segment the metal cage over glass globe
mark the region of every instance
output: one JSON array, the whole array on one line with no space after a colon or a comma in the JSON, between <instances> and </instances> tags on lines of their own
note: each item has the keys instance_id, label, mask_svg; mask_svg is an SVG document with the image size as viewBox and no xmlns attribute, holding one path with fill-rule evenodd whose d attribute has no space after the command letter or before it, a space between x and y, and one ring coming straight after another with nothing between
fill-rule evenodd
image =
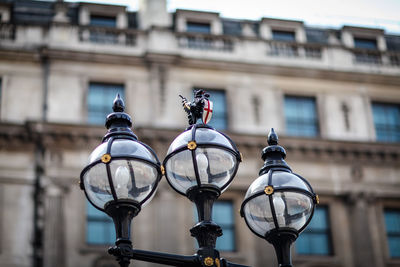
<instances>
[{"instance_id":1,"label":"metal cage over glass globe","mask_svg":"<svg viewBox=\"0 0 400 267\"><path fill-rule=\"evenodd\" d=\"M107 117L106 124L108 131L103 139L103 143L96 148L91 154L89 158L89 163L83 170L81 174L81 185L90 203L100 210L107 212L107 206L114 203L127 203L135 207L139 212L143 205L149 202L154 194L161 176L161 165L154 151L148 146L138 141L137 138L130 128L132 125L130 116L124 112L124 105L122 100L118 95L114 102L113 108L114 112Z\"/></svg>"},{"instance_id":2,"label":"metal cage over glass globe","mask_svg":"<svg viewBox=\"0 0 400 267\"><path fill-rule=\"evenodd\" d=\"M240 213L253 233L260 237L265 239L274 245L278 255L278 261L284 261L282 253L290 254L290 245L306 227L312 218L315 206L319 199L310 185L305 179L298 175L293 173L290 168L284 160L286 153L283 147L278 145L278 138L272 128L268 138L269 146L264 149L262 153L262 157L265 162L264 166L260 170L259 176L250 186L241 207ZM288 263L281 266L292 266Z\"/></svg>"},{"instance_id":3,"label":"metal cage over glass globe","mask_svg":"<svg viewBox=\"0 0 400 267\"><path fill-rule=\"evenodd\" d=\"M171 143L164 161L165 175L170 185L179 193L186 196L192 189L205 187L214 188L220 193L227 189L236 174L241 157L239 152L236 146L231 139L227 136L204 123L196 123L196 116L201 118L201 114L197 115L189 111L189 123L193 123L187 130L181 134ZM198 101L197 105L204 104L208 99L201 98L194 101ZM199 111L199 106L194 106L194 111Z\"/></svg>"}]
</instances>

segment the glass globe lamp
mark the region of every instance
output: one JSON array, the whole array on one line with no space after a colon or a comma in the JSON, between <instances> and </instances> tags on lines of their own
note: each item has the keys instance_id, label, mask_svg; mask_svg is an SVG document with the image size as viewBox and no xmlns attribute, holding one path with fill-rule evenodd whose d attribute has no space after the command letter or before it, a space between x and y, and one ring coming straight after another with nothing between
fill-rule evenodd
<instances>
[{"instance_id":1,"label":"glass globe lamp","mask_svg":"<svg viewBox=\"0 0 400 267\"><path fill-rule=\"evenodd\" d=\"M232 181L237 171L240 160L240 154L235 145L227 136L204 124L195 124L176 138L171 144L168 150L166 158L164 162L165 171L165 175L170 185L179 193L186 196L192 189L205 187L213 188L221 193L226 189Z\"/></svg>"},{"instance_id":2,"label":"glass globe lamp","mask_svg":"<svg viewBox=\"0 0 400 267\"><path fill-rule=\"evenodd\" d=\"M273 244L277 253L278 259L280 266L291 266L290 253L290 246L309 223L313 215L315 204L319 201L310 184L305 179L298 175L293 173L290 168L284 160L286 153L283 147L278 145L278 138L273 129L269 133L268 142L269 146L263 150L262 157L265 162L264 166L260 170L259 176L250 186L241 207L241 215L245 220L248 226L253 233Z\"/></svg>"},{"instance_id":3,"label":"glass globe lamp","mask_svg":"<svg viewBox=\"0 0 400 267\"><path fill-rule=\"evenodd\" d=\"M150 201L154 194L162 174L161 169L161 165L154 151L148 146L140 142L130 128L132 124L130 116L124 112L124 103L118 94L113 105L114 112L109 115L106 120L107 134L104 136L102 144L95 148L89 157L89 164L82 170L80 178L80 184L85 193L87 198L92 205L98 209L106 213L113 218L117 232L117 238L129 239L130 220L139 213L142 207Z\"/></svg>"}]
</instances>

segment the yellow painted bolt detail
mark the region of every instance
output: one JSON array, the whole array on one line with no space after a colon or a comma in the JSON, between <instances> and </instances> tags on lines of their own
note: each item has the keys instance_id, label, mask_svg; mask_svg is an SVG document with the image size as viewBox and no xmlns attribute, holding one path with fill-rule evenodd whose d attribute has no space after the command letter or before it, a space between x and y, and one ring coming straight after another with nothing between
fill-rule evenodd
<instances>
[{"instance_id":1,"label":"yellow painted bolt detail","mask_svg":"<svg viewBox=\"0 0 400 267\"><path fill-rule=\"evenodd\" d=\"M103 156L102 154L101 160L103 163L107 163L110 162L111 158L111 155L109 154L104 154Z\"/></svg>"},{"instance_id":2,"label":"yellow painted bolt detail","mask_svg":"<svg viewBox=\"0 0 400 267\"><path fill-rule=\"evenodd\" d=\"M207 266L212 266L214 264L214 260L210 257L206 257L204 260L204 264Z\"/></svg>"},{"instance_id":3,"label":"yellow painted bolt detail","mask_svg":"<svg viewBox=\"0 0 400 267\"><path fill-rule=\"evenodd\" d=\"M217 257L215 260L215 263L216 267L220 267L220 261Z\"/></svg>"},{"instance_id":4,"label":"yellow painted bolt detail","mask_svg":"<svg viewBox=\"0 0 400 267\"><path fill-rule=\"evenodd\" d=\"M161 174L164 175L165 175L165 169L163 165L161 165L160 169L161 167Z\"/></svg>"},{"instance_id":5,"label":"yellow painted bolt detail","mask_svg":"<svg viewBox=\"0 0 400 267\"><path fill-rule=\"evenodd\" d=\"M195 141L190 141L187 146L189 150L193 150L196 149L197 145Z\"/></svg>"},{"instance_id":6,"label":"yellow painted bolt detail","mask_svg":"<svg viewBox=\"0 0 400 267\"><path fill-rule=\"evenodd\" d=\"M270 195L274 192L274 188L271 186L266 186L264 190L265 194Z\"/></svg>"},{"instance_id":7,"label":"yellow painted bolt detail","mask_svg":"<svg viewBox=\"0 0 400 267\"><path fill-rule=\"evenodd\" d=\"M317 194L315 197L317 205L318 203L319 205L320 200L319 202L319 196Z\"/></svg>"}]
</instances>

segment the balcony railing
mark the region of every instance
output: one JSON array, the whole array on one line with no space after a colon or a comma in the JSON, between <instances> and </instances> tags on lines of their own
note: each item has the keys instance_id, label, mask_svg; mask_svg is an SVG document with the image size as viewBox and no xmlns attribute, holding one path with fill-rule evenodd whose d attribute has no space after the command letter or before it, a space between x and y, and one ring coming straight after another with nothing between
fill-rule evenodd
<instances>
[{"instance_id":1,"label":"balcony railing","mask_svg":"<svg viewBox=\"0 0 400 267\"><path fill-rule=\"evenodd\" d=\"M267 46L268 52L266 53L270 56L282 57L293 58L293 57L298 58L321 59L322 59L322 46L314 44L303 44L290 42L270 41Z\"/></svg>"},{"instance_id":2,"label":"balcony railing","mask_svg":"<svg viewBox=\"0 0 400 267\"><path fill-rule=\"evenodd\" d=\"M134 46L136 45L136 41L137 35L135 30L127 29L120 29L105 27L99 27L87 26L85 27L81 27L79 31L79 38L81 42L86 42L100 44L111 45Z\"/></svg>"},{"instance_id":3,"label":"balcony railing","mask_svg":"<svg viewBox=\"0 0 400 267\"><path fill-rule=\"evenodd\" d=\"M224 52L232 52L234 49L234 44L233 40L227 37L221 36L215 36L207 34L182 33L181 33L177 36L178 40L179 47L192 49L203 50L219 51Z\"/></svg>"},{"instance_id":4,"label":"balcony railing","mask_svg":"<svg viewBox=\"0 0 400 267\"><path fill-rule=\"evenodd\" d=\"M361 64L380 65L382 65L382 54L380 51L376 50L358 49L353 49L354 63Z\"/></svg>"},{"instance_id":5,"label":"balcony railing","mask_svg":"<svg viewBox=\"0 0 400 267\"><path fill-rule=\"evenodd\" d=\"M400 67L400 53L390 53L388 54L389 58L389 64L392 66Z\"/></svg>"},{"instance_id":6,"label":"balcony railing","mask_svg":"<svg viewBox=\"0 0 400 267\"><path fill-rule=\"evenodd\" d=\"M14 40L15 36L15 27L13 24L5 23L0 23L0 40Z\"/></svg>"}]
</instances>

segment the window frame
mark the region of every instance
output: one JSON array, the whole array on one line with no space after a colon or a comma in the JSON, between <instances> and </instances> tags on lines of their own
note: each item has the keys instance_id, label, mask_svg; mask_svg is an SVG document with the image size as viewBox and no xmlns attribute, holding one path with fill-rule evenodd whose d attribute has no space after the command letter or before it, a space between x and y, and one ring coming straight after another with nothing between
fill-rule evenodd
<instances>
[{"instance_id":1,"label":"window frame","mask_svg":"<svg viewBox=\"0 0 400 267\"><path fill-rule=\"evenodd\" d=\"M286 30L276 29L272 29L271 32L271 39L275 41L282 42L292 42L292 43L296 42L296 34L295 30ZM294 38L292 39L280 38L276 39L279 35L284 36L286 35L286 38L289 34ZM274 35L277 34L276 36Z\"/></svg>"},{"instance_id":2,"label":"window frame","mask_svg":"<svg viewBox=\"0 0 400 267\"><path fill-rule=\"evenodd\" d=\"M89 25L95 27L99 27L116 28L117 26L117 17L112 15L101 15L94 13L89 15ZM113 25L106 25L109 23L94 23L93 25L93 19L100 21L102 20L100 19L106 19L103 21L111 22L109 21L113 20Z\"/></svg>"},{"instance_id":3,"label":"window frame","mask_svg":"<svg viewBox=\"0 0 400 267\"><path fill-rule=\"evenodd\" d=\"M236 224L235 213L235 201L232 199L220 199L214 202L213 211L214 213L215 209L215 204L218 203L229 203L231 215L232 215L231 219L232 223L228 226L222 224L218 224L213 218L213 221L219 225L223 231L223 234L225 228L229 227L229 230L231 230L233 234L233 248L231 249L226 249L218 248L216 245L216 249L223 252L234 253L238 251L237 236L236 228L237 228ZM218 243L218 239L222 238L223 236L223 235L217 239L217 243Z\"/></svg>"},{"instance_id":4,"label":"window frame","mask_svg":"<svg viewBox=\"0 0 400 267\"><path fill-rule=\"evenodd\" d=\"M211 34L212 31L211 30L212 26L210 21L202 21L190 20L186 20L186 26L185 24L186 30L186 32L190 33L205 34ZM189 24L194 26L194 29L200 29L203 27L209 26L207 31L197 30L190 30Z\"/></svg>"},{"instance_id":5,"label":"window frame","mask_svg":"<svg viewBox=\"0 0 400 267\"><path fill-rule=\"evenodd\" d=\"M398 213L400 218L400 207L398 207L384 206L382 212L383 217L382 215L384 233L383 235L386 242L386 251L388 259L392 261L399 261L400 263L400 253L399 256L394 257L391 255L391 251L389 243L389 234L387 229L386 216L386 212L392 212L394 211ZM400 230L396 235L396 236L400 238Z\"/></svg>"},{"instance_id":6,"label":"window frame","mask_svg":"<svg viewBox=\"0 0 400 267\"><path fill-rule=\"evenodd\" d=\"M378 51L378 45L377 38L375 37L363 37L353 36L354 46L354 48L359 49L365 50ZM372 48L364 45L369 43L370 44L374 43L374 47ZM357 42L358 44L362 44L361 46L357 46Z\"/></svg>"},{"instance_id":7,"label":"window frame","mask_svg":"<svg viewBox=\"0 0 400 267\"><path fill-rule=\"evenodd\" d=\"M86 211L85 224L85 244L90 247L100 247L109 246L114 244L116 240L115 226L113 221L111 217L97 209L88 201L86 201L86 206L85 213ZM100 243L93 242L89 242L89 227L90 223L94 223L95 222L99 222L107 225L102 228L103 232L106 228L111 226L113 234L111 234L110 239L110 243L106 242L98 242ZM89 214L89 208L93 209L97 214L94 216ZM101 234L105 234L105 231L104 233Z\"/></svg>"},{"instance_id":8,"label":"window frame","mask_svg":"<svg viewBox=\"0 0 400 267\"><path fill-rule=\"evenodd\" d=\"M90 118L90 113L91 113L89 104L91 91L92 89L92 85L96 85L105 86L108 88L113 88L115 93L121 93L122 92L121 98L126 102L126 87L124 83L112 82L99 81L95 80L90 80L87 84L87 91L85 104L86 108L86 123L91 124L89 125L95 126L104 125L107 115L114 111L112 111L112 109L113 101L116 95L112 95L112 100L110 96L109 102L107 99L107 103L103 103L102 108L110 110L101 115L104 117L104 118L102 123L98 122L92 122ZM118 88L119 86L121 90L118 92ZM108 90L106 89L102 88L104 89L102 90Z\"/></svg>"},{"instance_id":9,"label":"window frame","mask_svg":"<svg viewBox=\"0 0 400 267\"><path fill-rule=\"evenodd\" d=\"M327 254L311 253L299 253L299 252L296 247L296 254L302 257L321 257L325 258L329 257L333 257L336 255L333 240L332 228L331 215L331 209L328 204L323 204L316 206L317 210L319 207L319 209L323 208L325 211L326 218L325 218L327 223L326 228L324 231L319 229L317 231L313 230L310 231L310 225L308 225L306 229L302 232L303 237L305 235L304 234L308 232L320 234L325 234L323 235L327 237L327 244L328 250L329 250Z\"/></svg>"},{"instance_id":10,"label":"window frame","mask_svg":"<svg viewBox=\"0 0 400 267\"><path fill-rule=\"evenodd\" d=\"M400 103L396 103L383 101L377 101L373 100L370 102L371 108L371 113L372 125L374 130L375 136L375 141L378 142L382 142L391 144L394 143L399 143L400 141L400 136L398 140L394 139L393 141L389 140L380 140L378 136L378 129L375 121L374 108L375 105L386 106L386 108L389 106L396 107L399 111L400 114ZM400 122L399 120L398 126L400 129ZM385 124L385 128L388 128L387 124ZM397 128L394 128L393 132L397 132L394 130Z\"/></svg>"},{"instance_id":11,"label":"window frame","mask_svg":"<svg viewBox=\"0 0 400 267\"><path fill-rule=\"evenodd\" d=\"M289 94L283 94L283 119L285 131L285 135L287 136L303 138L316 138L321 137L321 125L319 107L318 103L319 103L317 96L303 95L298 95L287 93ZM291 134L290 135L289 130L286 112L286 100L287 98L298 99L296 100L302 99L306 99L313 100L314 103L315 119L314 123L316 131L315 135L307 135ZM303 125L304 123L300 124ZM298 121L297 118L296 121Z\"/></svg>"},{"instance_id":12,"label":"window frame","mask_svg":"<svg viewBox=\"0 0 400 267\"><path fill-rule=\"evenodd\" d=\"M224 97L224 101L225 109L223 114L224 122L224 128L219 128L214 126L212 122L215 117L215 112L214 114L215 108L215 106L213 108L213 112L211 120L208 124L209 125L213 127L218 131L225 131L229 130L229 115L230 113L228 111L228 95L227 90L221 89L207 88L198 86L194 86L193 88L192 86L192 95L195 90L197 90L201 89L210 94L210 99L212 102L212 96L213 92L218 92L223 93ZM213 105L215 105L215 100L214 102L213 100Z\"/></svg>"}]
</instances>

